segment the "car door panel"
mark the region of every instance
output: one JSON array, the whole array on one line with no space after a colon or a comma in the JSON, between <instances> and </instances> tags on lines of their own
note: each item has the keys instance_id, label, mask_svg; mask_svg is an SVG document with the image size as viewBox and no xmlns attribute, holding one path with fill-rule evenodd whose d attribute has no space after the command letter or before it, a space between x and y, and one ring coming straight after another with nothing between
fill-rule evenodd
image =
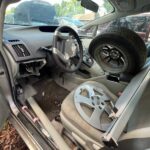
<instances>
[{"instance_id":1,"label":"car door panel","mask_svg":"<svg viewBox=\"0 0 150 150\"><path fill-rule=\"evenodd\" d=\"M10 110L8 105L7 104L6 100L3 94L2 93L1 88L0 90L0 130L1 130L5 122L9 115Z\"/></svg>"},{"instance_id":2,"label":"car door panel","mask_svg":"<svg viewBox=\"0 0 150 150\"><path fill-rule=\"evenodd\" d=\"M9 75L8 77L8 73L7 70L6 65L2 56L1 54L0 56L0 128L1 130L3 126L8 117L9 117L10 111L9 103L8 102L9 98L13 97L12 96L11 94L10 85L8 79Z\"/></svg>"}]
</instances>

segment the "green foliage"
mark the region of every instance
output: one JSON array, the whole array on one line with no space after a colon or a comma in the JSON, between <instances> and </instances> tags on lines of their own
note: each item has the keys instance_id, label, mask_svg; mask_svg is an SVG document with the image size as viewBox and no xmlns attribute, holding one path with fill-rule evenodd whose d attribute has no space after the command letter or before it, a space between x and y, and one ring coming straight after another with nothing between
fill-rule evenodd
<instances>
[{"instance_id":1,"label":"green foliage","mask_svg":"<svg viewBox=\"0 0 150 150\"><path fill-rule=\"evenodd\" d=\"M65 16L71 17L78 14L83 14L84 12L84 8L82 7L81 6L79 1L75 0L68 0L70 1L63 0L61 4L56 4L55 7L56 13L58 17Z\"/></svg>"},{"instance_id":2,"label":"green foliage","mask_svg":"<svg viewBox=\"0 0 150 150\"><path fill-rule=\"evenodd\" d=\"M9 9L6 9L5 19L5 23L11 23L9 24L14 23L14 17L15 7L13 7Z\"/></svg>"},{"instance_id":3,"label":"green foliage","mask_svg":"<svg viewBox=\"0 0 150 150\"><path fill-rule=\"evenodd\" d=\"M6 15L14 14L15 10L15 7L13 7L9 9L6 9Z\"/></svg>"}]
</instances>

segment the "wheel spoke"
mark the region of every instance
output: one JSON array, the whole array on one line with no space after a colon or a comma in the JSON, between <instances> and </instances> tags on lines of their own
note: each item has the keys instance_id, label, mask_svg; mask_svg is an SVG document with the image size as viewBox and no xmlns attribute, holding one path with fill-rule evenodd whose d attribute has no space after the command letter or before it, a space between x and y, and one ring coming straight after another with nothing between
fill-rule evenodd
<instances>
[{"instance_id":1,"label":"wheel spoke","mask_svg":"<svg viewBox=\"0 0 150 150\"><path fill-rule=\"evenodd\" d=\"M120 57L120 61L121 60L124 65L125 63L124 58L122 57Z\"/></svg>"},{"instance_id":2,"label":"wheel spoke","mask_svg":"<svg viewBox=\"0 0 150 150\"><path fill-rule=\"evenodd\" d=\"M109 55L109 52L106 50L102 50L101 54L106 57L110 56Z\"/></svg>"},{"instance_id":3,"label":"wheel spoke","mask_svg":"<svg viewBox=\"0 0 150 150\"><path fill-rule=\"evenodd\" d=\"M110 56L108 56L103 59L107 62L110 62L112 60Z\"/></svg>"},{"instance_id":4,"label":"wheel spoke","mask_svg":"<svg viewBox=\"0 0 150 150\"><path fill-rule=\"evenodd\" d=\"M108 51L109 51L113 48L111 48L107 45L102 48Z\"/></svg>"},{"instance_id":5,"label":"wheel spoke","mask_svg":"<svg viewBox=\"0 0 150 150\"><path fill-rule=\"evenodd\" d=\"M101 124L100 126L100 117L103 111L103 110L97 107L96 107L93 112L89 120L90 123L91 121L91 123L96 125L96 126L100 128Z\"/></svg>"},{"instance_id":6,"label":"wheel spoke","mask_svg":"<svg viewBox=\"0 0 150 150\"><path fill-rule=\"evenodd\" d=\"M105 56L109 56L110 48L108 46L104 46L101 51L101 53Z\"/></svg>"},{"instance_id":7,"label":"wheel spoke","mask_svg":"<svg viewBox=\"0 0 150 150\"><path fill-rule=\"evenodd\" d=\"M89 106L94 107L92 103L92 100L91 99L81 95L78 95L78 98L76 102L79 103L85 104Z\"/></svg>"}]
</instances>

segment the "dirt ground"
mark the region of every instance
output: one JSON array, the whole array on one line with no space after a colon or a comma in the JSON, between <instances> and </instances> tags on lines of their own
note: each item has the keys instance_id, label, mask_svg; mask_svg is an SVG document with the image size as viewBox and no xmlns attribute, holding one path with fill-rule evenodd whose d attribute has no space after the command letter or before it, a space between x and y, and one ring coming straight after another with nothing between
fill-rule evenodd
<instances>
[{"instance_id":1,"label":"dirt ground","mask_svg":"<svg viewBox=\"0 0 150 150\"><path fill-rule=\"evenodd\" d=\"M5 125L4 129L0 132L0 150L28 150L27 146L25 144L21 138L18 134L17 132L10 123L7 122Z\"/></svg>"}]
</instances>

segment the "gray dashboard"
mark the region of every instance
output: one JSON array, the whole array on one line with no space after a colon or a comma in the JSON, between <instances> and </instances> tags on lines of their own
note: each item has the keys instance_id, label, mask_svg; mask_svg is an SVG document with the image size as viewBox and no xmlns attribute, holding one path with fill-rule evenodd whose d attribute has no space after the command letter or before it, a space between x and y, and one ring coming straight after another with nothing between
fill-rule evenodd
<instances>
[{"instance_id":1,"label":"gray dashboard","mask_svg":"<svg viewBox=\"0 0 150 150\"><path fill-rule=\"evenodd\" d=\"M42 47L51 48L53 45L53 36L55 31L58 26L25 26L9 25L5 25L4 27L3 42L4 48L6 51L8 56L11 63L10 63L14 77L18 78L25 77L32 75L40 75L40 69L44 67L46 64L50 67L54 66L53 58L49 55L47 55L47 52L42 49ZM91 37L83 37L79 35L81 39L84 49L83 63L89 67L91 67L93 63L93 61L89 55L88 52L88 46L91 41ZM47 57L48 56L48 59L46 59Z\"/></svg>"},{"instance_id":2,"label":"gray dashboard","mask_svg":"<svg viewBox=\"0 0 150 150\"><path fill-rule=\"evenodd\" d=\"M4 42L4 45L11 54L15 60L16 62L29 61L29 60L45 58L46 56L45 52L44 52L39 49L42 47L50 47L52 46L53 38L53 34L57 26L43 26L39 27L39 26L18 26L12 27L8 26L10 27L5 27L4 32L3 38ZM18 52L18 48L23 49L25 49L25 54L20 54L20 52Z\"/></svg>"}]
</instances>

